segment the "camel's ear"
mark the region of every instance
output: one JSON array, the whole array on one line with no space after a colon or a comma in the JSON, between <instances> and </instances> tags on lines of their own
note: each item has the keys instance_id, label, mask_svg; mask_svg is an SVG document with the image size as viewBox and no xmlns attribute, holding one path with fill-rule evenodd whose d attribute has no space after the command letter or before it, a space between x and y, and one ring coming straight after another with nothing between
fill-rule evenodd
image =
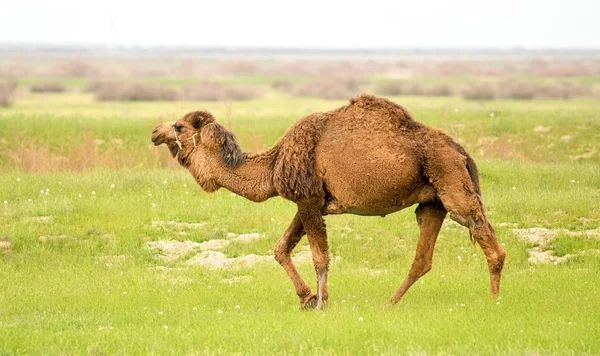
<instances>
[{"instance_id":1,"label":"camel's ear","mask_svg":"<svg viewBox=\"0 0 600 356\"><path fill-rule=\"evenodd\" d=\"M207 124L210 123L214 122L214 118L209 112L203 111L199 111L194 113L194 115L192 119L192 124L193 128L198 129L202 126Z\"/></svg>"},{"instance_id":2,"label":"camel's ear","mask_svg":"<svg viewBox=\"0 0 600 356\"><path fill-rule=\"evenodd\" d=\"M226 163L232 167L235 167L243 161L244 155L238 145L233 134L229 132L222 126L216 123L212 122L203 127L201 131L201 141L204 146L211 149L220 149L221 156Z\"/></svg>"},{"instance_id":3,"label":"camel's ear","mask_svg":"<svg viewBox=\"0 0 600 356\"><path fill-rule=\"evenodd\" d=\"M193 128L198 129L201 127L202 123L202 119L203 119L201 115L200 114L196 114L193 119L192 122L192 124Z\"/></svg>"}]
</instances>

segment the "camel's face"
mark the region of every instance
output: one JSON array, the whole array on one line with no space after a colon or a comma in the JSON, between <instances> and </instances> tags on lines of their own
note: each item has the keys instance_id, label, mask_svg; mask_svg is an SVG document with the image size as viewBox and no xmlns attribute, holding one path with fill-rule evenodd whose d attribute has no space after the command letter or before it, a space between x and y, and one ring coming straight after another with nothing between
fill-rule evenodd
<instances>
[{"instance_id":1,"label":"camel's face","mask_svg":"<svg viewBox=\"0 0 600 356\"><path fill-rule=\"evenodd\" d=\"M156 126L152 133L152 142L157 146L163 144L167 145L173 157L178 157L179 161L184 161L188 157L191 152L198 148L200 137L200 130L206 124L215 121L210 113L203 111L197 111L195 112L190 112L180 119L176 121L167 122Z\"/></svg>"}]
</instances>

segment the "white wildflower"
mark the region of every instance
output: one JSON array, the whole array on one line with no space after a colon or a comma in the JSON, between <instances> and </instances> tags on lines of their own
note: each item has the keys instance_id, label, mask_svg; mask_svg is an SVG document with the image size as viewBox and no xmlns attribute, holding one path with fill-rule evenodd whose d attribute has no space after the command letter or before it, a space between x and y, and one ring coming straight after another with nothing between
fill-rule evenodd
<instances>
[{"instance_id":1,"label":"white wildflower","mask_svg":"<svg viewBox=\"0 0 600 356\"><path fill-rule=\"evenodd\" d=\"M359 317L358 320L358 321L362 322L364 320L363 317Z\"/></svg>"}]
</instances>

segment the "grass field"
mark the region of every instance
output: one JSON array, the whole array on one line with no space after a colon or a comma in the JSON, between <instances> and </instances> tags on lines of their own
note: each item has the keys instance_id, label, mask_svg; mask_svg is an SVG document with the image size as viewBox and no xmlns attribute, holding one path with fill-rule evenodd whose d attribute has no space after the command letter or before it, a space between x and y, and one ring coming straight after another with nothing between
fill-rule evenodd
<instances>
[{"instance_id":1,"label":"grass field","mask_svg":"<svg viewBox=\"0 0 600 356\"><path fill-rule=\"evenodd\" d=\"M508 254L499 299L489 297L487 264L481 250L470 243L467 230L447 220L436 246L433 270L420 280L396 307L385 304L409 270L419 232L411 209L385 217L327 216L332 261L329 280L330 303L325 311L301 311L293 288L282 268L270 258L274 245L293 217L295 205L278 197L257 205L223 190L211 195L201 191L187 172L173 163L164 147L155 148L150 142L151 128L159 122L174 119L193 109L206 109L235 131L244 150L265 150L296 120L312 111L334 109L345 102L309 98L296 98L270 91L259 99L242 102L96 102L91 94L70 91L59 94L21 93L10 108L0 108L0 354L529 354L600 354L600 120L600 102L596 99L468 102L458 97L393 97L420 121L446 130L472 154L479 165L484 199L488 214ZM239 262L217 269L191 263L209 240L227 241L218 251ZM312 264L301 258L308 248L305 240L297 248L300 272L315 288ZM192 241L176 251L150 248L152 241ZM258 262L251 264L238 263L250 255ZM254 233L248 241L239 237ZM74 79L69 85L84 85Z\"/></svg>"}]
</instances>

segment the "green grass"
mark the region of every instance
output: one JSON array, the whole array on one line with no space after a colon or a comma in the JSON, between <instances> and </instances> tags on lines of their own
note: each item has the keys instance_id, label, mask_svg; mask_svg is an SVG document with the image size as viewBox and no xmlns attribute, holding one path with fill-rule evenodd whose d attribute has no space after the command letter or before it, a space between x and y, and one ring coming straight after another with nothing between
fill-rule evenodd
<instances>
[{"instance_id":1,"label":"green grass","mask_svg":"<svg viewBox=\"0 0 600 356\"><path fill-rule=\"evenodd\" d=\"M451 223L444 225L436 247L433 270L416 284L399 304L391 308L386 303L406 274L414 256L418 232L412 208L383 218L346 215L326 217L333 261L329 280L330 303L325 312L299 310L297 297L283 269L274 262L216 270L185 264L192 253L167 263L145 245L150 241L176 239L200 242L224 238L229 233L260 233L263 238L247 243L234 242L222 250L227 256L268 255L294 215L295 205L278 197L257 205L223 190L211 195L201 191L187 171L173 165L163 147L155 148L149 143L149 131L160 120L171 120L192 109L207 108L224 122L227 109L222 103L185 102L167 103L96 103L90 95L70 93L55 95L23 94L12 108L0 110L0 241L10 243L10 248L0 248L0 353L11 354L410 354L527 354L600 354L599 255L580 252L600 249L599 236L583 237L560 233L549 245L557 256L580 254L564 263L535 265L528 262L530 243L515 236L513 228L541 227L582 231L600 227L599 153L576 160L572 157L599 148L598 102L582 100L563 102L527 102L495 101L484 104L465 102L457 98L396 98L421 121L447 130L477 158L487 212L508 254L502 282L501 299L489 298L489 278L483 252L470 243L467 230ZM267 148L293 121L307 113L336 107L343 102L269 96L260 100L232 104L231 123L243 146L249 150ZM86 166L38 165L39 171L29 170L14 157L33 157L26 148L36 148L40 157L76 159L82 149L94 159ZM153 227L156 220L206 223L200 228ZM310 263L301 263L298 270L314 287L315 275ZM227 278L250 276L236 283L226 283ZM499 137L492 143L480 142L479 137ZM546 132L535 132L537 126L552 127ZM308 248L304 238L297 251Z\"/></svg>"}]
</instances>

